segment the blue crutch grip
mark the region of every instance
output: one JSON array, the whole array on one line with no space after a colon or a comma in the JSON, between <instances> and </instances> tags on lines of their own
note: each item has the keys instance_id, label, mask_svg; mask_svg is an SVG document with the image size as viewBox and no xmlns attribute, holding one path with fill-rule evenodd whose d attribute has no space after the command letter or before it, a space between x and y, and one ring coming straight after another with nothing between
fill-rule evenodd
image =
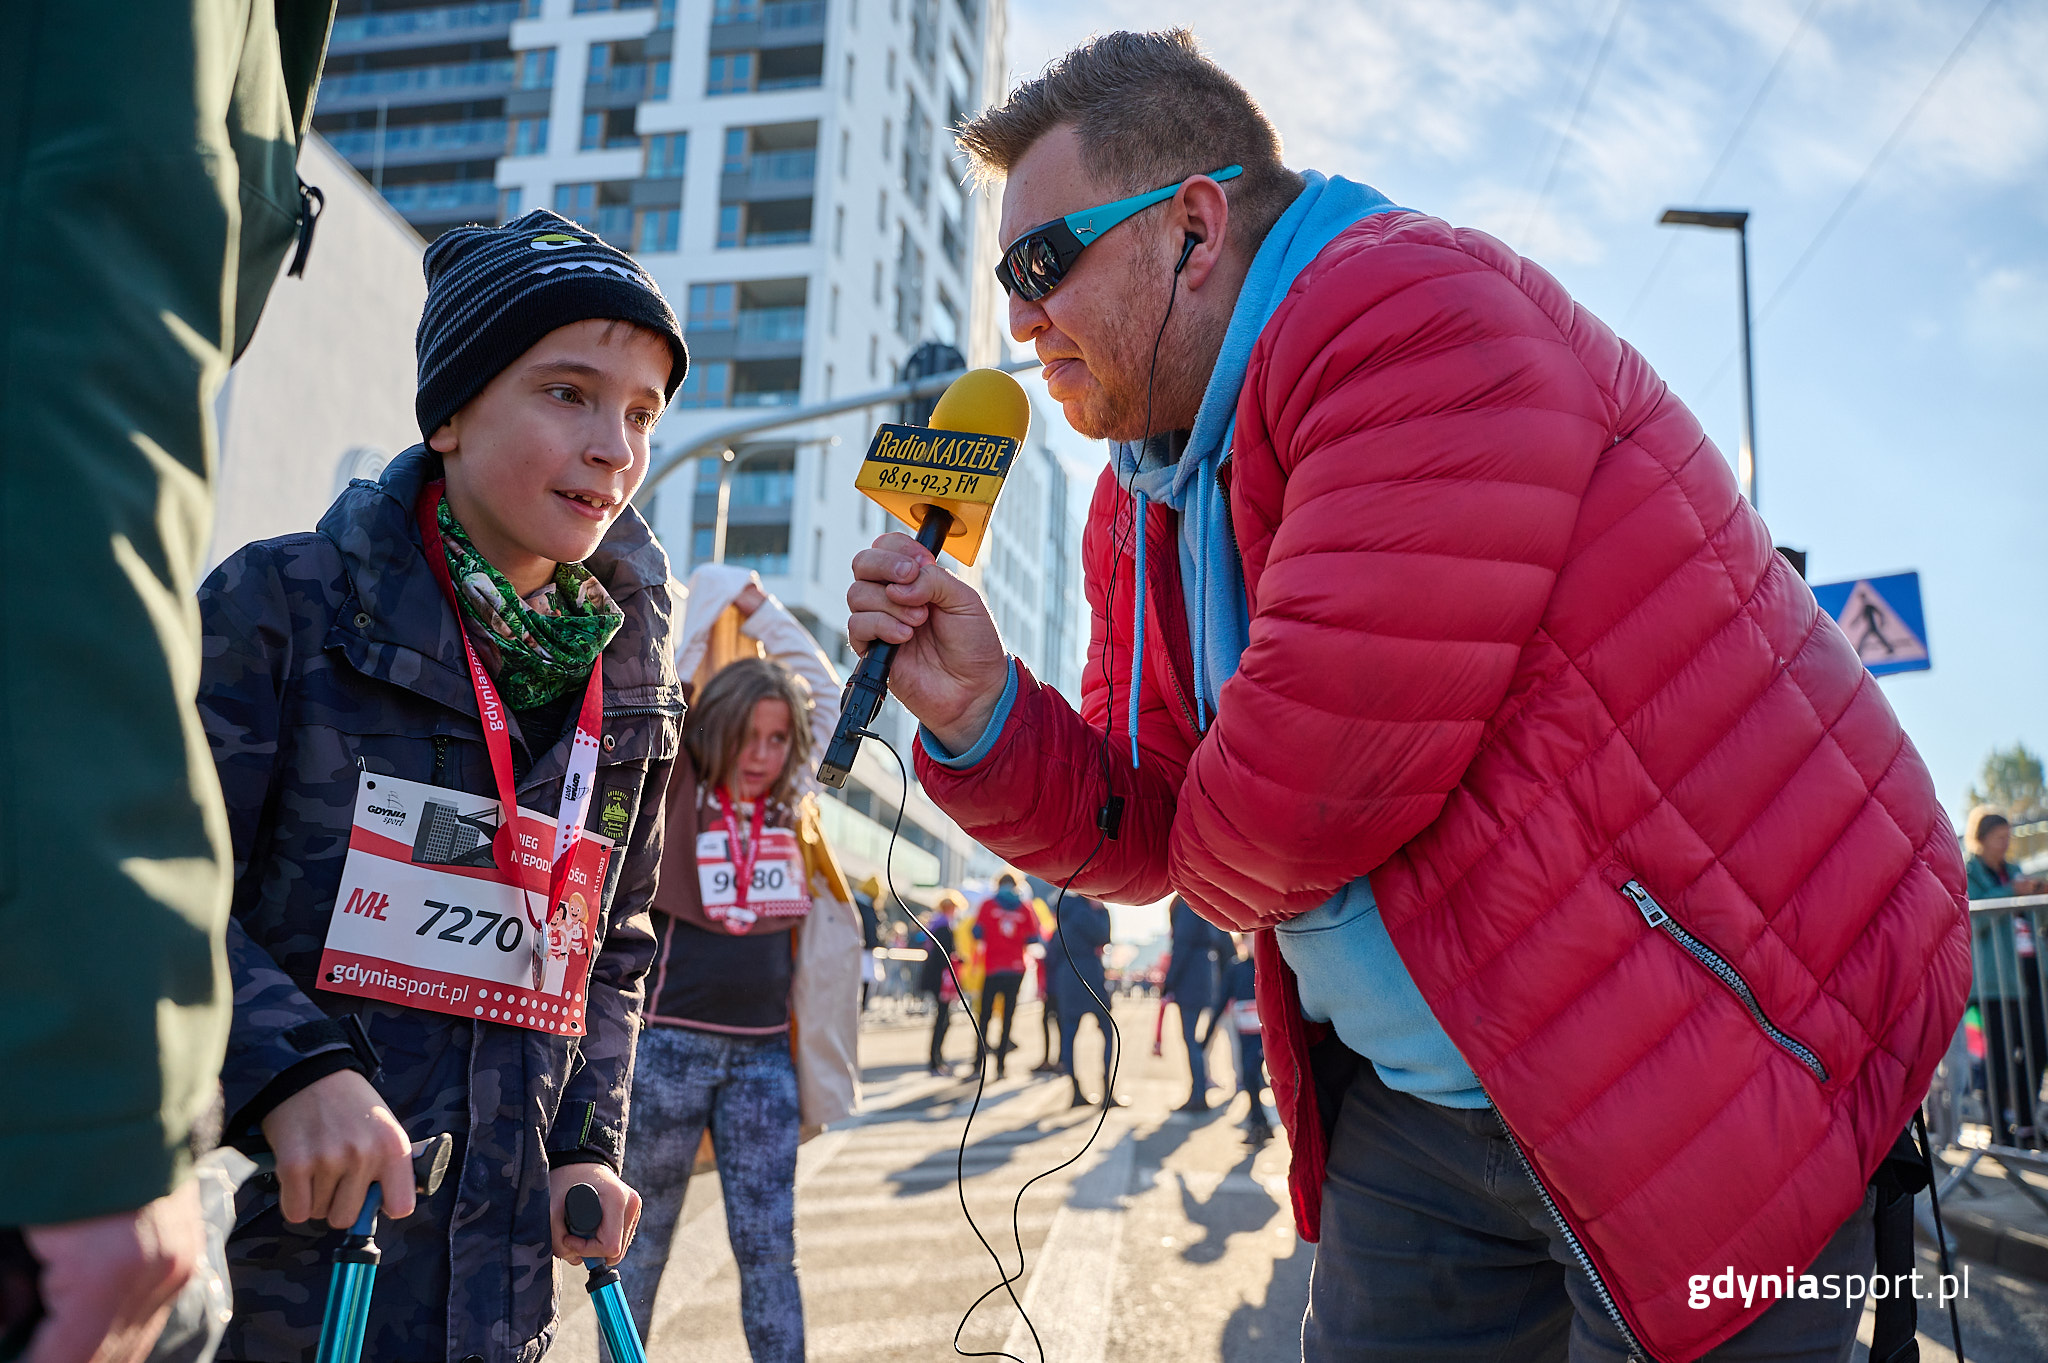
<instances>
[{"instance_id":1,"label":"blue crutch grip","mask_svg":"<svg viewBox=\"0 0 2048 1363\"><path fill-rule=\"evenodd\" d=\"M618 1273L601 1258L584 1258L588 1274L587 1289L590 1294L604 1344L613 1363L648 1363L644 1348L624 1295ZM593 1186L578 1183L566 1191L564 1203L564 1224L569 1233L588 1240L602 1230L602 1204Z\"/></svg>"},{"instance_id":2,"label":"blue crutch grip","mask_svg":"<svg viewBox=\"0 0 2048 1363\"><path fill-rule=\"evenodd\" d=\"M317 1363L359 1363L378 1263L382 1255L373 1238L382 1197L381 1184L372 1184L366 1194L362 1208L342 1248L336 1252L316 1355Z\"/></svg>"}]
</instances>

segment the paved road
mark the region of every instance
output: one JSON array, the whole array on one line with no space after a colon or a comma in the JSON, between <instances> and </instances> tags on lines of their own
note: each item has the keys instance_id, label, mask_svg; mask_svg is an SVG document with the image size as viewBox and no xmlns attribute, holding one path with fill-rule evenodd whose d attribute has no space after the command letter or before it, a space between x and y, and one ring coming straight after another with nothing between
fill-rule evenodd
<instances>
[{"instance_id":1,"label":"paved road","mask_svg":"<svg viewBox=\"0 0 2048 1363\"><path fill-rule=\"evenodd\" d=\"M875 1363L951 1359L954 1333L967 1351L1003 1349L1028 1363L1040 1359L1017 1309L1001 1291L960 1323L970 1303L1000 1281L995 1265L961 1214L960 1196L1015 1276L1021 1238L1024 1268L1014 1287L1051 1363L1136 1359L1151 1363L1295 1363L1313 1249L1296 1238L1286 1203L1284 1137L1256 1150L1242 1144L1243 1097L1196 1119L1171 1113L1187 1092L1176 1027L1169 1025L1163 1059L1149 1054L1157 1004L1126 1003L1117 1012L1128 1042L1119 1089L1133 1105L1111 1113L1090 1145L1099 1110L1071 1111L1064 1082L1015 1075L1038 1057L1037 1006L1025 1004L1020 1020L1028 1034L1010 1079L991 1084L969 1134L962 1183L955 1178L973 1085L926 1076L921 1024L878 1025L862 1031L866 1110L861 1117L804 1145L798 1167L799 1236L810 1358ZM651 1363L746 1363L736 1283L714 1175L694 1182L648 1343ZM1985 1363L2039 1363L2048 1358L2048 1288L1975 1265L1964 1320L1967 1358ZM554 1356L578 1362L596 1357L595 1332L578 1273L563 1275L566 1316ZM1950 1361L1945 1319L1924 1308L1923 1357L1931 1363ZM1099 1050L1089 1024L1080 1045L1085 1078ZM1235 1072L1220 1038L1210 1070L1225 1079ZM970 1034L956 1022L951 1035L955 1056L966 1055Z\"/></svg>"}]
</instances>

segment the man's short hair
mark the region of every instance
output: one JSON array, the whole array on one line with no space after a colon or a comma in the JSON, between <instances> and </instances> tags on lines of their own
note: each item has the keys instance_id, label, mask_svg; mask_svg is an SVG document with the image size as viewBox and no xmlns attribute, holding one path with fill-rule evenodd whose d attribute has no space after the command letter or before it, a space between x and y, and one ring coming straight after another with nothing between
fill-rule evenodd
<instances>
[{"instance_id":1,"label":"man's short hair","mask_svg":"<svg viewBox=\"0 0 2048 1363\"><path fill-rule=\"evenodd\" d=\"M1302 177L1283 166L1280 134L1246 90L1202 52L1192 31L1179 28L1149 33L1121 31L1095 37L1051 63L1041 75L1019 86L1005 101L961 122L955 136L983 180L1001 180L1041 137L1061 125L1072 125L1078 134L1083 165L1090 175L1119 194L1141 193L1231 165L1242 165L1244 176L1223 185L1248 257L1303 187Z\"/></svg>"}]
</instances>

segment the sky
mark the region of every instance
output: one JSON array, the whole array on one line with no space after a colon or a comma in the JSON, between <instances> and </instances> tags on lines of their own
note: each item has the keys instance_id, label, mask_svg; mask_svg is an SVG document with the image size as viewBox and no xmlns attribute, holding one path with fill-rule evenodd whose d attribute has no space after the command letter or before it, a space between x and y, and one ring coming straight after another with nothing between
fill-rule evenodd
<instances>
[{"instance_id":1,"label":"sky","mask_svg":"<svg viewBox=\"0 0 2048 1363\"><path fill-rule=\"evenodd\" d=\"M1264 0L1036 0L1009 6L1009 79L1023 79L1093 32L1188 25L1280 127L1288 164L1369 182L1398 203L1496 236L1553 273L1578 301L1642 351L1732 462L1740 434L1738 270L1734 234L1657 225L1666 206L1749 210L1760 506L1778 542L1806 550L1815 583L1918 570L1934 668L1882 681L1955 820L1988 751L2018 741L2048 752L2048 143L2048 6L2033 1L1888 0ZM1061 428L1055 447L1093 477L1101 449ZM1930 81L1975 23L1975 35L1925 99Z\"/></svg>"}]
</instances>

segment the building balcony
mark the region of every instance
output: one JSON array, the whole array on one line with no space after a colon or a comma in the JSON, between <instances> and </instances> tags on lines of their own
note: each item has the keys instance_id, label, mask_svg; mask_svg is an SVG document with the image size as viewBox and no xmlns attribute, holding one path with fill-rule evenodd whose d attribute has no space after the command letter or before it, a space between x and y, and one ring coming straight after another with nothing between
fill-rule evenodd
<instances>
[{"instance_id":1,"label":"building balcony","mask_svg":"<svg viewBox=\"0 0 2048 1363\"><path fill-rule=\"evenodd\" d=\"M828 11L826 0L779 0L764 4L741 2L715 8L708 45L711 52L780 48L822 44L825 40Z\"/></svg>"},{"instance_id":2,"label":"building balcony","mask_svg":"<svg viewBox=\"0 0 2048 1363\"><path fill-rule=\"evenodd\" d=\"M761 472L741 470L732 477L728 516L731 523L765 523L788 519L786 512L794 499L795 475L793 470L781 469ZM711 470L697 485L695 515L698 522L710 522L715 515L718 485L714 466L704 466ZM770 510L779 511L779 515L755 514Z\"/></svg>"},{"instance_id":3,"label":"building balcony","mask_svg":"<svg viewBox=\"0 0 2048 1363\"><path fill-rule=\"evenodd\" d=\"M737 337L742 346L753 345L769 346L790 343L801 345L805 334L806 310L804 306L743 310L738 313Z\"/></svg>"},{"instance_id":4,"label":"building balcony","mask_svg":"<svg viewBox=\"0 0 2048 1363\"><path fill-rule=\"evenodd\" d=\"M462 181L434 181L385 186L383 196L393 209L412 221L443 221L495 215L499 192L492 180L466 180Z\"/></svg>"},{"instance_id":5,"label":"building balcony","mask_svg":"<svg viewBox=\"0 0 2048 1363\"><path fill-rule=\"evenodd\" d=\"M494 158L506 152L507 123L502 119L477 119L387 127L381 139L381 164L387 168L427 164L446 161ZM379 163L379 137L373 128L328 133L328 140L336 151L362 169Z\"/></svg>"},{"instance_id":6,"label":"building balcony","mask_svg":"<svg viewBox=\"0 0 2048 1363\"><path fill-rule=\"evenodd\" d=\"M376 108L380 102L398 106L478 100L504 96L513 86L514 61L509 58L340 74L323 79L319 92L319 110L322 115Z\"/></svg>"},{"instance_id":7,"label":"building balcony","mask_svg":"<svg viewBox=\"0 0 2048 1363\"><path fill-rule=\"evenodd\" d=\"M746 159L736 171L729 166L721 176L720 195L722 201L770 202L811 198L815 181L816 148L757 153Z\"/></svg>"},{"instance_id":8,"label":"building balcony","mask_svg":"<svg viewBox=\"0 0 2048 1363\"><path fill-rule=\"evenodd\" d=\"M644 101L667 99L669 91L670 61L664 60L614 65L599 79L585 84L584 107L589 110L631 107Z\"/></svg>"},{"instance_id":9,"label":"building balcony","mask_svg":"<svg viewBox=\"0 0 2048 1363\"><path fill-rule=\"evenodd\" d=\"M687 331L693 358L707 361L796 359L802 355L806 325L806 308L800 307L742 311L737 314L737 325L721 327L693 322Z\"/></svg>"},{"instance_id":10,"label":"building balcony","mask_svg":"<svg viewBox=\"0 0 2048 1363\"><path fill-rule=\"evenodd\" d=\"M345 16L333 21L329 45L329 56L349 56L414 47L432 43L469 42L508 38L512 24L526 7L518 0L499 3L481 3Z\"/></svg>"}]
</instances>

